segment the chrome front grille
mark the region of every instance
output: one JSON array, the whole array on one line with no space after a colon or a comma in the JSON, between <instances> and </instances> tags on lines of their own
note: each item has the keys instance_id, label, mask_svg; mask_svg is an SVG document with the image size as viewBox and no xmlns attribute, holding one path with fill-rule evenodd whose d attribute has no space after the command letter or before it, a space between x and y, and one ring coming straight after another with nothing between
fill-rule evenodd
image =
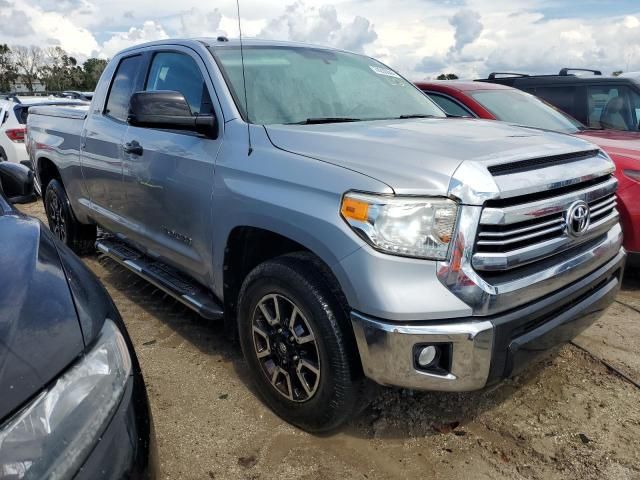
<instances>
[{"instance_id":1,"label":"chrome front grille","mask_svg":"<svg viewBox=\"0 0 640 480\"><path fill-rule=\"evenodd\" d=\"M574 186L568 191L560 189L555 196L552 191L519 198L512 198L498 206L486 206L482 212L472 259L472 264L475 270L492 272L510 270L543 259L579 245L607 232L618 220L615 193L617 182L612 176L608 175L580 186ZM590 225L584 234L578 237L568 234L566 217L568 209L580 199L588 203L590 212Z\"/></svg>"}]
</instances>

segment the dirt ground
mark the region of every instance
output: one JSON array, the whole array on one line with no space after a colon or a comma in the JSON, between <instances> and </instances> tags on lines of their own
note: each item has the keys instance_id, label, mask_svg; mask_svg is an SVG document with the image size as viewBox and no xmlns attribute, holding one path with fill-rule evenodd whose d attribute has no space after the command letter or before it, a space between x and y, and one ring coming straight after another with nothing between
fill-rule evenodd
<instances>
[{"instance_id":1,"label":"dirt ground","mask_svg":"<svg viewBox=\"0 0 640 480\"><path fill-rule=\"evenodd\" d=\"M617 301L598 322L576 340L576 345L566 345L554 358L488 391L464 394L420 393L403 390L382 390L369 408L339 432L324 436L312 436L286 424L268 410L253 393L239 348L226 343L220 324L205 321L104 257L90 256L83 259L107 287L124 318L138 354L148 388L156 430L163 479L408 479L423 478L452 479L640 479L640 390L633 382L640 383L640 279L627 278ZM40 202L20 208L28 214L44 218Z\"/></svg>"}]
</instances>

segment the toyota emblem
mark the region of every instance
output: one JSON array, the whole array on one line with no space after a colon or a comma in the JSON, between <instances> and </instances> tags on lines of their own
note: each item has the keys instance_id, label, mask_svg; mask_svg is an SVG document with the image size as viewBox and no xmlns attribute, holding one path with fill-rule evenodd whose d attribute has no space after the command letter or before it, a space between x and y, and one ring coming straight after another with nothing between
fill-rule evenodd
<instances>
[{"instance_id":1,"label":"toyota emblem","mask_svg":"<svg viewBox=\"0 0 640 480\"><path fill-rule=\"evenodd\" d=\"M581 200L573 203L567 211L566 220L566 225L568 233L572 236L577 237L583 235L587 230L590 224L590 210L589 205L585 202Z\"/></svg>"}]
</instances>

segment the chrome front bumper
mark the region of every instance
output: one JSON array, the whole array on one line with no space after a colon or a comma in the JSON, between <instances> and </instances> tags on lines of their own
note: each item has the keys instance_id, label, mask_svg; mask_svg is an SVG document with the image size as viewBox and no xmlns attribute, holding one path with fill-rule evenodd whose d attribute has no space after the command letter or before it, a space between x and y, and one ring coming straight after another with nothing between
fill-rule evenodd
<instances>
[{"instance_id":1,"label":"chrome front bumper","mask_svg":"<svg viewBox=\"0 0 640 480\"><path fill-rule=\"evenodd\" d=\"M365 375L381 385L430 390L455 391L475 390L483 387L488 378L492 354L493 336L493 324L489 321L442 324L416 325L411 324L397 325L375 320L353 312L351 318ZM442 375L431 373L417 369L414 362L414 345L440 343L452 343L452 359L450 372Z\"/></svg>"},{"instance_id":2,"label":"chrome front bumper","mask_svg":"<svg viewBox=\"0 0 640 480\"><path fill-rule=\"evenodd\" d=\"M351 319L365 376L380 384L422 390L453 391L467 391L480 389L493 382L509 376L518 371L535 358L573 338L594 322L613 301L619 288L626 256L621 248L614 257L586 276L554 293L522 307L496 316L425 322L392 322L371 318L353 311ZM448 372L432 373L418 367L415 361L415 347L427 344L449 344L451 353Z\"/></svg>"}]
</instances>

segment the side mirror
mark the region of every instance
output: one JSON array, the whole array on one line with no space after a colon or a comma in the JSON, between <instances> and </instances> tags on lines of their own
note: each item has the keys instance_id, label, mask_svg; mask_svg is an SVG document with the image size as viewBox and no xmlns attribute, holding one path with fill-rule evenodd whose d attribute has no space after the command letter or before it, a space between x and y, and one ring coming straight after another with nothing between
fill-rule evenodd
<instances>
[{"instance_id":1,"label":"side mirror","mask_svg":"<svg viewBox=\"0 0 640 480\"><path fill-rule=\"evenodd\" d=\"M128 121L130 125L149 128L159 128L190 131L197 132L213 138L217 136L218 125L215 115L193 115L189 105L182 93L175 91L141 91L133 94L130 101L130 107Z\"/></svg>"},{"instance_id":2,"label":"side mirror","mask_svg":"<svg viewBox=\"0 0 640 480\"><path fill-rule=\"evenodd\" d=\"M33 171L23 165L3 161L0 165L0 190L4 195L8 201L14 204L30 203L36 200L34 188L34 175Z\"/></svg>"}]
</instances>

